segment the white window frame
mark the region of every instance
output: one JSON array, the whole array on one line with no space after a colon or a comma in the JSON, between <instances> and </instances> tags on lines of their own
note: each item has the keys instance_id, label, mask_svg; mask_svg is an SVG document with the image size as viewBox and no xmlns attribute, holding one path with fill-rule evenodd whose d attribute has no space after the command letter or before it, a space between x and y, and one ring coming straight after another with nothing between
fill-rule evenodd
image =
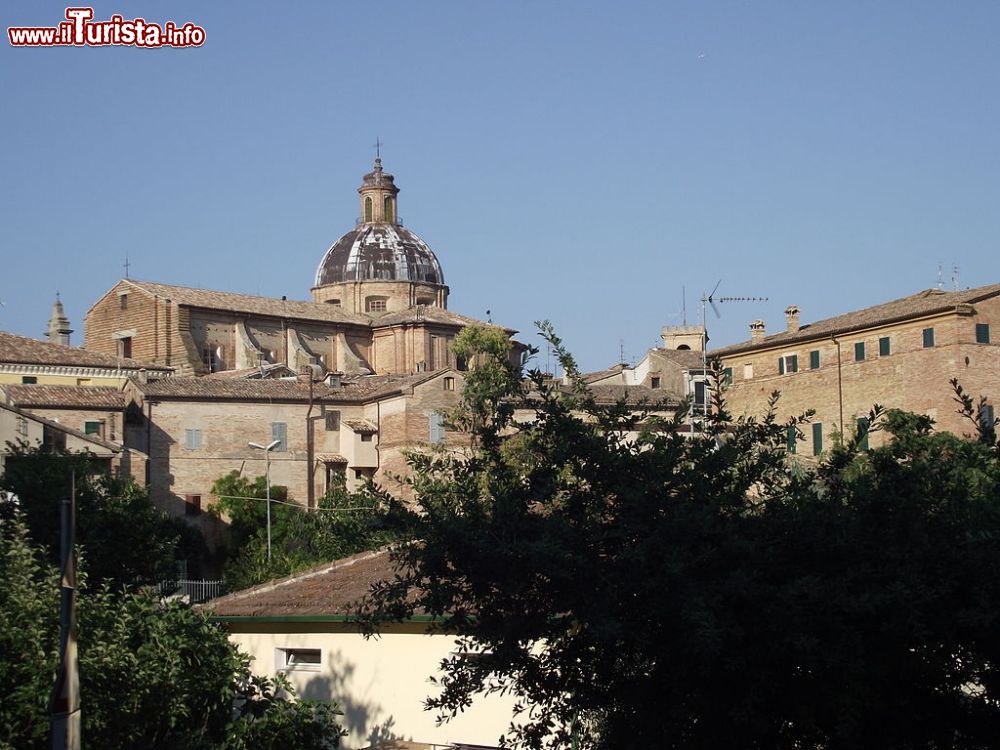
<instances>
[{"instance_id":1,"label":"white window frame","mask_svg":"<svg viewBox=\"0 0 1000 750\"><path fill-rule=\"evenodd\" d=\"M185 448L188 450L200 450L202 445L202 437L200 428L185 428Z\"/></svg>"},{"instance_id":2,"label":"white window frame","mask_svg":"<svg viewBox=\"0 0 1000 750\"><path fill-rule=\"evenodd\" d=\"M275 671L279 672L298 671L317 672L321 671L323 660L322 648L302 647L295 646L291 647L286 646L274 648ZM309 661L299 661L297 657L310 656ZM316 656L316 661L312 661L311 656Z\"/></svg>"}]
</instances>

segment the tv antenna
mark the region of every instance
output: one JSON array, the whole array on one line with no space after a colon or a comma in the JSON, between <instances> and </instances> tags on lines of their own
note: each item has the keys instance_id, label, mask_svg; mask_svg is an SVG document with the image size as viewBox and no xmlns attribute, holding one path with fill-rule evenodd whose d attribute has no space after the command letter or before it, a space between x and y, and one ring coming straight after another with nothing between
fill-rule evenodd
<instances>
[{"instance_id":1,"label":"tv antenna","mask_svg":"<svg viewBox=\"0 0 1000 750\"><path fill-rule=\"evenodd\" d=\"M724 296L716 298L716 293L721 283L721 278L711 292L702 296L702 323L703 327L702 334L702 382L706 384L703 388L702 400L703 414L707 415L709 406L709 395L707 386L707 343L708 339L707 332L707 307L710 306L716 318L722 318L716 303L737 302L757 302L768 301L768 297L756 296Z\"/></svg>"}]
</instances>

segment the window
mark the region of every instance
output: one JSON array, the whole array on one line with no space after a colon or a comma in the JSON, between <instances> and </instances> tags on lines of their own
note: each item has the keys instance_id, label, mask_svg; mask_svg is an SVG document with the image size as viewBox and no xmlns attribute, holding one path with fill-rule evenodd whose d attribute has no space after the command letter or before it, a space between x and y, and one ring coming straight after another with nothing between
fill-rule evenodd
<instances>
[{"instance_id":1,"label":"window","mask_svg":"<svg viewBox=\"0 0 1000 750\"><path fill-rule=\"evenodd\" d=\"M778 362L779 368L779 374L793 373L797 372L797 355L785 355L787 356L780 357Z\"/></svg>"},{"instance_id":2,"label":"window","mask_svg":"<svg viewBox=\"0 0 1000 750\"><path fill-rule=\"evenodd\" d=\"M186 494L185 497L185 516L195 516L201 514L201 495Z\"/></svg>"},{"instance_id":3,"label":"window","mask_svg":"<svg viewBox=\"0 0 1000 750\"><path fill-rule=\"evenodd\" d=\"M728 367L723 369L723 381L724 385L732 385L734 377L733 374L733 367Z\"/></svg>"},{"instance_id":4,"label":"window","mask_svg":"<svg viewBox=\"0 0 1000 750\"><path fill-rule=\"evenodd\" d=\"M128 293L123 293L118 295L120 308L122 310L126 310L128 306Z\"/></svg>"},{"instance_id":5,"label":"window","mask_svg":"<svg viewBox=\"0 0 1000 750\"><path fill-rule=\"evenodd\" d=\"M814 423L812 426L813 455L817 456L821 454L823 450L823 440L822 423Z\"/></svg>"},{"instance_id":6,"label":"window","mask_svg":"<svg viewBox=\"0 0 1000 750\"><path fill-rule=\"evenodd\" d=\"M891 353L891 341L889 336L879 338L879 356L882 357L889 356Z\"/></svg>"},{"instance_id":7,"label":"window","mask_svg":"<svg viewBox=\"0 0 1000 750\"><path fill-rule=\"evenodd\" d=\"M342 304L340 299L329 299L325 302L330 305L337 307L341 307L341 303Z\"/></svg>"},{"instance_id":8,"label":"window","mask_svg":"<svg viewBox=\"0 0 1000 750\"><path fill-rule=\"evenodd\" d=\"M810 369L819 369L820 365L820 350L813 350L809 352Z\"/></svg>"},{"instance_id":9,"label":"window","mask_svg":"<svg viewBox=\"0 0 1000 750\"><path fill-rule=\"evenodd\" d=\"M985 344L990 344L990 325L987 323L976 323L976 343Z\"/></svg>"},{"instance_id":10,"label":"window","mask_svg":"<svg viewBox=\"0 0 1000 750\"><path fill-rule=\"evenodd\" d=\"M364 203L364 220L367 222L371 222L373 219L373 205L371 197L366 197Z\"/></svg>"},{"instance_id":11,"label":"window","mask_svg":"<svg viewBox=\"0 0 1000 750\"><path fill-rule=\"evenodd\" d=\"M325 415L325 431L336 431L340 429L340 411L327 411Z\"/></svg>"},{"instance_id":12,"label":"window","mask_svg":"<svg viewBox=\"0 0 1000 750\"><path fill-rule=\"evenodd\" d=\"M22 384L37 384L37 376L22 376L21 381Z\"/></svg>"},{"instance_id":13,"label":"window","mask_svg":"<svg viewBox=\"0 0 1000 750\"><path fill-rule=\"evenodd\" d=\"M798 434L797 426L791 425L786 428L786 435L787 449L790 454L796 454L796 449Z\"/></svg>"},{"instance_id":14,"label":"window","mask_svg":"<svg viewBox=\"0 0 1000 750\"><path fill-rule=\"evenodd\" d=\"M445 430L443 420L443 415L437 412L434 412L429 415L429 444L443 444L445 441Z\"/></svg>"},{"instance_id":15,"label":"window","mask_svg":"<svg viewBox=\"0 0 1000 750\"><path fill-rule=\"evenodd\" d=\"M84 426L84 431L86 435L95 435L99 437L103 437L103 422L99 421L85 421Z\"/></svg>"},{"instance_id":16,"label":"window","mask_svg":"<svg viewBox=\"0 0 1000 750\"><path fill-rule=\"evenodd\" d=\"M859 437L859 447L863 450L869 450L869 441L868 437L869 429L869 420L865 417L857 418L857 433Z\"/></svg>"},{"instance_id":17,"label":"window","mask_svg":"<svg viewBox=\"0 0 1000 750\"><path fill-rule=\"evenodd\" d=\"M458 355L455 361L455 368L459 371L467 371L467 361L464 356Z\"/></svg>"},{"instance_id":18,"label":"window","mask_svg":"<svg viewBox=\"0 0 1000 750\"><path fill-rule=\"evenodd\" d=\"M16 432L19 436L26 437L28 436L28 421L25 417L18 415L16 418Z\"/></svg>"},{"instance_id":19,"label":"window","mask_svg":"<svg viewBox=\"0 0 1000 750\"><path fill-rule=\"evenodd\" d=\"M216 372L220 370L216 350L208 347L202 349L202 363L209 372Z\"/></svg>"},{"instance_id":20,"label":"window","mask_svg":"<svg viewBox=\"0 0 1000 750\"><path fill-rule=\"evenodd\" d=\"M383 297L368 297L366 300L366 312L384 312L387 308L387 299Z\"/></svg>"},{"instance_id":21,"label":"window","mask_svg":"<svg viewBox=\"0 0 1000 750\"><path fill-rule=\"evenodd\" d=\"M185 447L189 450L197 450L201 448L201 430L189 428L185 430Z\"/></svg>"},{"instance_id":22,"label":"window","mask_svg":"<svg viewBox=\"0 0 1000 750\"><path fill-rule=\"evenodd\" d=\"M76 381L77 386L92 386L92 378L77 378Z\"/></svg>"},{"instance_id":23,"label":"window","mask_svg":"<svg viewBox=\"0 0 1000 750\"><path fill-rule=\"evenodd\" d=\"M743 372L743 376L744 380L749 380L753 378L753 363L748 363L744 365Z\"/></svg>"},{"instance_id":24,"label":"window","mask_svg":"<svg viewBox=\"0 0 1000 750\"><path fill-rule=\"evenodd\" d=\"M661 381L660 377L652 377L650 383L650 387L653 389L659 389L661 386Z\"/></svg>"},{"instance_id":25,"label":"window","mask_svg":"<svg viewBox=\"0 0 1000 750\"><path fill-rule=\"evenodd\" d=\"M373 442L373 433L369 432L361 433L360 438L362 442Z\"/></svg>"},{"instance_id":26,"label":"window","mask_svg":"<svg viewBox=\"0 0 1000 750\"><path fill-rule=\"evenodd\" d=\"M393 210L392 197L386 196L384 200L384 221L389 222L393 222Z\"/></svg>"},{"instance_id":27,"label":"window","mask_svg":"<svg viewBox=\"0 0 1000 750\"><path fill-rule=\"evenodd\" d=\"M935 346L934 328L926 328L922 330L923 348L931 348Z\"/></svg>"},{"instance_id":28,"label":"window","mask_svg":"<svg viewBox=\"0 0 1000 750\"><path fill-rule=\"evenodd\" d=\"M319 671L322 663L322 649L300 648L277 648L275 652L275 666L277 671Z\"/></svg>"},{"instance_id":29,"label":"window","mask_svg":"<svg viewBox=\"0 0 1000 750\"><path fill-rule=\"evenodd\" d=\"M994 406L990 404L983 404L980 408L979 412L980 426L987 429L987 430L995 426Z\"/></svg>"},{"instance_id":30,"label":"window","mask_svg":"<svg viewBox=\"0 0 1000 750\"><path fill-rule=\"evenodd\" d=\"M287 424L284 422L271 422L272 437L272 441L279 441L279 444L272 451L279 452L287 451Z\"/></svg>"},{"instance_id":31,"label":"window","mask_svg":"<svg viewBox=\"0 0 1000 750\"><path fill-rule=\"evenodd\" d=\"M443 384L444 390L449 391L455 391L455 381L454 377L445 377L443 380Z\"/></svg>"},{"instance_id":32,"label":"window","mask_svg":"<svg viewBox=\"0 0 1000 750\"><path fill-rule=\"evenodd\" d=\"M125 358L132 358L132 337L123 337L118 339L117 340L117 356Z\"/></svg>"},{"instance_id":33,"label":"window","mask_svg":"<svg viewBox=\"0 0 1000 750\"><path fill-rule=\"evenodd\" d=\"M856 342L854 345L854 357L855 361L864 361L866 357L865 346L865 342Z\"/></svg>"}]
</instances>

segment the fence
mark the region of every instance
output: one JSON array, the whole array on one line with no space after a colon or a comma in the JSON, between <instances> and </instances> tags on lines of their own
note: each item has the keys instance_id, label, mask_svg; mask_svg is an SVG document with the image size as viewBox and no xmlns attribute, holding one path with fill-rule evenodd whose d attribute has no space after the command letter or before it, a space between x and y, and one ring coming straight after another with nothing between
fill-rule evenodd
<instances>
[{"instance_id":1,"label":"fence","mask_svg":"<svg viewBox=\"0 0 1000 750\"><path fill-rule=\"evenodd\" d=\"M225 593L224 580L182 580L161 583L160 592L162 596L180 596L188 599L191 604L198 603L220 596Z\"/></svg>"}]
</instances>

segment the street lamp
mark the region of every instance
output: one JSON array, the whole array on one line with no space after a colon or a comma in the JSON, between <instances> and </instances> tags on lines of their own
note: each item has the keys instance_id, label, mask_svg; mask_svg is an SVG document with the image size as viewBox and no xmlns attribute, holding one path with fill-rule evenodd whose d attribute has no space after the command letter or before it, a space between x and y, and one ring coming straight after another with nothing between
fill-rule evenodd
<instances>
[{"instance_id":1,"label":"street lamp","mask_svg":"<svg viewBox=\"0 0 1000 750\"><path fill-rule=\"evenodd\" d=\"M269 565L271 561L271 509L269 464L270 466L270 452L275 448L281 444L281 440L274 440L266 446L253 442L248 443L249 447L264 451L265 459L266 494L267 512L267 556Z\"/></svg>"}]
</instances>

